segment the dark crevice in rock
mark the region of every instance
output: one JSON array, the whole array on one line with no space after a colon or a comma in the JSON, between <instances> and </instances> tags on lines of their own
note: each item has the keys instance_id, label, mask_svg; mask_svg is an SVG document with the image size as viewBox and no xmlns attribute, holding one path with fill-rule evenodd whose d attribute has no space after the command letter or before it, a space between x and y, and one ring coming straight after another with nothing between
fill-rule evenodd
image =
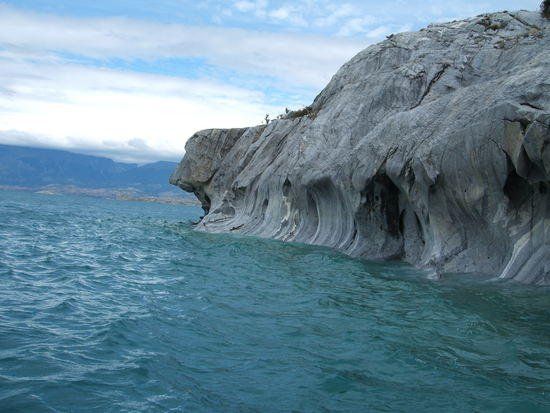
<instances>
[{"instance_id":1,"label":"dark crevice in rock","mask_svg":"<svg viewBox=\"0 0 550 413\"><path fill-rule=\"evenodd\" d=\"M397 237L400 233L399 228L399 190L386 176L387 180L385 184L386 191L381 191L382 199L382 213L385 214L387 227L389 234Z\"/></svg>"},{"instance_id":2,"label":"dark crevice in rock","mask_svg":"<svg viewBox=\"0 0 550 413\"><path fill-rule=\"evenodd\" d=\"M512 207L517 210L528 200L532 193L532 189L527 180L517 174L516 170L512 168L507 177L505 184L503 188L504 193L510 202Z\"/></svg>"},{"instance_id":3,"label":"dark crevice in rock","mask_svg":"<svg viewBox=\"0 0 550 413\"><path fill-rule=\"evenodd\" d=\"M241 187L237 187L234 189L234 193L235 199L242 199L245 197L246 193L246 187L240 186Z\"/></svg>"},{"instance_id":4,"label":"dark crevice in rock","mask_svg":"<svg viewBox=\"0 0 550 413\"><path fill-rule=\"evenodd\" d=\"M226 219L234 216L236 212L234 207L230 205L227 201L224 201L224 202L221 207L213 211L213 213L218 213L223 215Z\"/></svg>"},{"instance_id":5,"label":"dark crevice in rock","mask_svg":"<svg viewBox=\"0 0 550 413\"><path fill-rule=\"evenodd\" d=\"M424 233L421 221L417 214L415 212L414 215L418 231L419 236L421 241L424 246L425 244Z\"/></svg>"},{"instance_id":6,"label":"dark crevice in rock","mask_svg":"<svg viewBox=\"0 0 550 413\"><path fill-rule=\"evenodd\" d=\"M430 92L435 83L441 78L447 69L451 65L447 63L444 63L441 69L437 72L429 83L420 99L418 103L414 105L414 106L410 108L413 109L421 105L423 101Z\"/></svg>"},{"instance_id":7,"label":"dark crevice in rock","mask_svg":"<svg viewBox=\"0 0 550 413\"><path fill-rule=\"evenodd\" d=\"M262 202L261 211L261 216L264 217L268 207L269 203L268 199L267 198Z\"/></svg>"},{"instance_id":8,"label":"dark crevice in rock","mask_svg":"<svg viewBox=\"0 0 550 413\"><path fill-rule=\"evenodd\" d=\"M535 163L531 160L527 152L522 145L518 158L516 162L516 167L517 173L521 176L525 178L526 182L531 183L545 180L546 173Z\"/></svg>"},{"instance_id":9,"label":"dark crevice in rock","mask_svg":"<svg viewBox=\"0 0 550 413\"><path fill-rule=\"evenodd\" d=\"M306 192L307 202L307 207L305 217L308 229L305 234L308 237L312 237L315 233L319 225L319 215L318 206L313 193L309 188Z\"/></svg>"},{"instance_id":10,"label":"dark crevice in rock","mask_svg":"<svg viewBox=\"0 0 550 413\"><path fill-rule=\"evenodd\" d=\"M211 202L211 201L208 195L207 195L203 192L195 192L195 194L200 201L201 203L202 208L206 215L210 212Z\"/></svg>"},{"instance_id":11,"label":"dark crevice in rock","mask_svg":"<svg viewBox=\"0 0 550 413\"><path fill-rule=\"evenodd\" d=\"M506 118L503 120L510 122L516 122L520 124L522 130L522 134L525 134L526 131L531 122L529 119L524 118L520 118L512 119Z\"/></svg>"},{"instance_id":12,"label":"dark crevice in rock","mask_svg":"<svg viewBox=\"0 0 550 413\"><path fill-rule=\"evenodd\" d=\"M283 196L287 197L289 194L290 190L292 186L290 180L287 178L286 178L283 185Z\"/></svg>"},{"instance_id":13,"label":"dark crevice in rock","mask_svg":"<svg viewBox=\"0 0 550 413\"><path fill-rule=\"evenodd\" d=\"M361 193L363 200L362 210L364 219L378 221L379 229L388 233L394 237L398 237L400 233L399 228L400 217L399 202L399 190L386 174L382 173L374 177L365 187Z\"/></svg>"},{"instance_id":14,"label":"dark crevice in rock","mask_svg":"<svg viewBox=\"0 0 550 413\"><path fill-rule=\"evenodd\" d=\"M400 215L399 218L399 232L402 236L404 233L405 229L405 225L404 221L405 217L405 210L403 210Z\"/></svg>"},{"instance_id":15,"label":"dark crevice in rock","mask_svg":"<svg viewBox=\"0 0 550 413\"><path fill-rule=\"evenodd\" d=\"M520 105L527 106L533 109L539 110L543 110L543 108L535 105L531 103L527 102L521 102Z\"/></svg>"}]
</instances>

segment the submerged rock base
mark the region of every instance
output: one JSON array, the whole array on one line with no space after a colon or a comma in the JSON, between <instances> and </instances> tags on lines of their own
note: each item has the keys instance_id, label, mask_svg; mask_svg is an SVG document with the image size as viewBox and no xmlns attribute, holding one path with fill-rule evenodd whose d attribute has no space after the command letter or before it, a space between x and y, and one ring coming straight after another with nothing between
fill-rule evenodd
<instances>
[{"instance_id":1,"label":"submerged rock base","mask_svg":"<svg viewBox=\"0 0 550 413\"><path fill-rule=\"evenodd\" d=\"M186 154L170 182L198 195L206 214L196 229L212 232L232 232L333 247L353 256L375 259L402 259L417 266L441 272L477 272L534 284L550 284L550 43L548 39L550 21L533 12L502 12L450 23L433 25L418 32L394 35L358 54L341 68L311 106L265 125L242 129L208 130L195 134L186 144Z\"/></svg>"}]
</instances>

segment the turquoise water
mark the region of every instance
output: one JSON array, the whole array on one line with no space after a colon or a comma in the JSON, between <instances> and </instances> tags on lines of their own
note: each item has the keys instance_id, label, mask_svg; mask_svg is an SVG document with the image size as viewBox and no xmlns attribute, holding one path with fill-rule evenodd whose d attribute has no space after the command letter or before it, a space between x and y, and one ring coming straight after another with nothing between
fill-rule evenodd
<instances>
[{"instance_id":1,"label":"turquoise water","mask_svg":"<svg viewBox=\"0 0 550 413\"><path fill-rule=\"evenodd\" d=\"M372 411L445 412L496 411L525 412L550 411L550 291L455 276L436 283L405 265L360 262L327 249L232 236L194 233L188 221L200 215L197 208L0 191L0 411L5 412L275 412Z\"/></svg>"}]
</instances>

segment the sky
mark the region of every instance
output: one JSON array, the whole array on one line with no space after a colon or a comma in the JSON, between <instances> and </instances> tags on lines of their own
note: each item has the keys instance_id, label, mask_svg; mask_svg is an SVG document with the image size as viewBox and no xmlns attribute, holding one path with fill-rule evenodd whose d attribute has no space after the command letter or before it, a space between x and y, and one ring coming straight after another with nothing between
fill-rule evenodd
<instances>
[{"instance_id":1,"label":"sky","mask_svg":"<svg viewBox=\"0 0 550 413\"><path fill-rule=\"evenodd\" d=\"M539 0L411 0L371 1L295 0L291 1L251 0L226 1L212 0L22 0L0 1L0 143L57 148L111 157L116 160L143 163L159 160L179 160L184 153L185 142L195 132L202 129L252 126L262 122L266 114L274 117L286 108L297 109L310 104L340 66L361 50L393 33L420 29L430 23L455 20L497 10L538 9Z\"/></svg>"}]
</instances>

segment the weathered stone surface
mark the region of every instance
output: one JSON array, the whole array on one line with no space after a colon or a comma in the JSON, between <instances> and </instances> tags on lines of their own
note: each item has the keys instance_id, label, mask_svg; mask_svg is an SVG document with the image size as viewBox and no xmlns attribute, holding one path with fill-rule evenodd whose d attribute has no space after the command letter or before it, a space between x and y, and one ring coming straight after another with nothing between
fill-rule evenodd
<instances>
[{"instance_id":1,"label":"weathered stone surface","mask_svg":"<svg viewBox=\"0 0 550 413\"><path fill-rule=\"evenodd\" d=\"M292 113L265 126L228 130L210 130L197 133L187 143L185 156L170 182L198 195L207 213L196 229L213 232L233 231L243 234L330 246L354 256L378 259L398 258L437 272L467 272L484 273L536 284L550 284L550 22L535 12L500 12L457 22L433 25L418 32L397 34L364 50L343 66L307 110Z\"/></svg>"}]
</instances>

